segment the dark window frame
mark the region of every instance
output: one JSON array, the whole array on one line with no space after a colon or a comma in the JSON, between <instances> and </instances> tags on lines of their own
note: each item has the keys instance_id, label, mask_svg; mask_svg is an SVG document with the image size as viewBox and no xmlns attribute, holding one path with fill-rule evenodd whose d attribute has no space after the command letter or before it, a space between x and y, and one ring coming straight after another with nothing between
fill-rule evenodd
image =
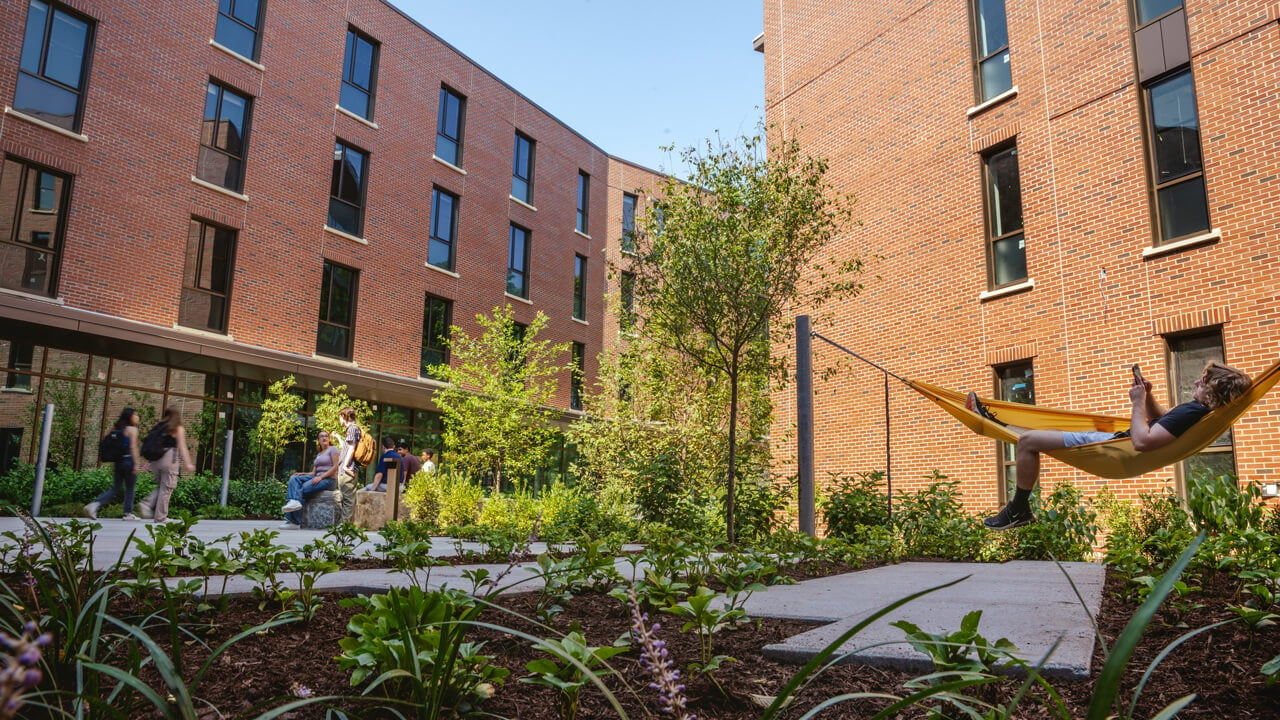
<instances>
[{"instance_id":1,"label":"dark window frame","mask_svg":"<svg viewBox=\"0 0 1280 720\"><path fill-rule=\"evenodd\" d=\"M5 387L7 389L31 391L33 374L34 370L34 344L22 343L10 339L9 353L6 367L7 369Z\"/></svg>"},{"instance_id":2,"label":"dark window frame","mask_svg":"<svg viewBox=\"0 0 1280 720\"><path fill-rule=\"evenodd\" d=\"M995 396L999 399L1012 402L1026 402L1011 392L1011 383L1019 377L1030 378L1029 400L1027 404L1035 405L1034 381L1035 377L1034 362L1032 358L1027 358L992 367L995 386ZM997 456L998 498L1001 503L1006 503L1011 499L1010 490L1016 477L1016 444L997 441ZM1018 376L1019 371L1024 374Z\"/></svg>"},{"instance_id":3,"label":"dark window frame","mask_svg":"<svg viewBox=\"0 0 1280 720\"><path fill-rule=\"evenodd\" d=\"M427 366L435 364L448 364L450 360L447 342L449 338L453 307L453 301L427 292L424 299L422 344L419 373L421 377L436 377L427 372ZM438 333L434 331L442 324L444 330Z\"/></svg>"},{"instance_id":4,"label":"dark window frame","mask_svg":"<svg viewBox=\"0 0 1280 720\"><path fill-rule=\"evenodd\" d=\"M456 246L459 212L460 197L456 194L449 191L439 186L433 186L427 261L432 266L452 272L455 268L456 256ZM448 238L440 234L442 219L440 209L441 201L446 197L451 201L447 221ZM433 248L441 245L447 248L448 254L447 262L443 265L432 261Z\"/></svg>"},{"instance_id":5,"label":"dark window frame","mask_svg":"<svg viewBox=\"0 0 1280 720\"><path fill-rule=\"evenodd\" d=\"M536 164L536 140L517 130L514 136L511 197L530 205L534 203L535 162ZM522 145L526 148L522 152Z\"/></svg>"},{"instance_id":6,"label":"dark window frame","mask_svg":"<svg viewBox=\"0 0 1280 720\"><path fill-rule=\"evenodd\" d=\"M583 410L583 396L585 373L585 344L580 342L573 342L571 346L570 389L570 408L574 410Z\"/></svg>"},{"instance_id":7,"label":"dark window frame","mask_svg":"<svg viewBox=\"0 0 1280 720\"><path fill-rule=\"evenodd\" d=\"M370 153L341 139L335 139L333 170L331 178L331 191L327 224L331 227L356 237L363 237L365 214L367 203L368 178L370 159ZM361 163L358 194L359 200L358 205L343 197L346 175L341 170L349 152L361 156ZM333 208L335 203L355 210L355 226L353 230L344 228L334 222Z\"/></svg>"},{"instance_id":8,"label":"dark window frame","mask_svg":"<svg viewBox=\"0 0 1280 720\"><path fill-rule=\"evenodd\" d=\"M317 355L350 361L354 355L354 333L356 326L360 270L325 259L320 297L319 318L316 351ZM332 275L336 269L350 273L350 303L347 309L348 319L345 324L333 320L332 301L334 280ZM325 327L333 327L346 331L345 354L328 352L322 345Z\"/></svg>"},{"instance_id":9,"label":"dark window frame","mask_svg":"<svg viewBox=\"0 0 1280 720\"><path fill-rule=\"evenodd\" d=\"M9 237L0 237L0 247L16 247L25 252L21 282L16 286L5 284L0 276L0 285L14 290L56 298L73 182L74 176L18 156L6 154L0 160L0 178L13 167L21 173L13 200L13 207L6 210L0 207L0 212L11 212L11 231ZM51 192L55 199L53 209L39 209L35 208L37 196L44 194L43 187L34 187L46 175L62 180L61 192L55 187ZM41 277L40 287L31 286L31 278ZM46 226L50 216L54 219L52 229ZM31 227L30 223L39 221L41 227ZM36 256L43 256L39 263Z\"/></svg>"},{"instance_id":10,"label":"dark window frame","mask_svg":"<svg viewBox=\"0 0 1280 720\"><path fill-rule=\"evenodd\" d=\"M635 301L635 273L624 271L619 274L619 320L620 330L624 333L629 333L633 331L636 324Z\"/></svg>"},{"instance_id":11,"label":"dark window frame","mask_svg":"<svg viewBox=\"0 0 1280 720\"><path fill-rule=\"evenodd\" d=\"M192 217L188 232L188 242L179 315L179 325L205 331L226 334L234 279L236 250L238 245L238 230L198 217ZM200 286L200 277L205 274L203 265L208 255L205 251L209 242L217 243L219 232L229 234L224 262L225 266L225 286L220 290ZM220 299L222 304L221 316L216 323L205 322L198 325L189 323L185 317L186 297L190 293L204 295ZM196 245L194 252L191 245L194 241ZM199 228L198 236L193 231Z\"/></svg>"},{"instance_id":12,"label":"dark window frame","mask_svg":"<svg viewBox=\"0 0 1280 720\"><path fill-rule=\"evenodd\" d=\"M509 240L506 294L526 300L529 300L529 273L530 251L532 236L531 230L515 223L509 223ZM516 249L516 241L519 234L522 245L522 252L518 255ZM519 287L515 288L513 281L516 277L520 279ZM513 288L520 290L520 292L512 292ZM516 260L520 260L520 266L516 265Z\"/></svg>"},{"instance_id":13,"label":"dark window frame","mask_svg":"<svg viewBox=\"0 0 1280 720\"><path fill-rule=\"evenodd\" d=\"M588 258L580 254L574 254L573 316L574 318L586 321L586 288L588 265Z\"/></svg>"},{"instance_id":14,"label":"dark window frame","mask_svg":"<svg viewBox=\"0 0 1280 720\"><path fill-rule=\"evenodd\" d=\"M1012 286L1028 280L1025 222L1022 211L1020 169L1017 159L1017 142L1008 142L989 149L981 155L984 216L985 253L987 268L987 284L989 291ZM1017 228L1003 228L1002 204L997 192L998 179L993 172L993 161L1007 154L1012 154L1016 173L1015 181L1017 186ZM999 254L997 245L1019 241L1022 260L1022 277L999 278Z\"/></svg>"},{"instance_id":15,"label":"dark window frame","mask_svg":"<svg viewBox=\"0 0 1280 720\"><path fill-rule=\"evenodd\" d=\"M53 0L27 0L27 17L23 25L23 40L20 51L18 72L13 99L14 109L55 126L74 133L79 133L82 127L87 91L95 45L97 21L92 17ZM73 87L53 77L47 75L51 38L58 12L86 25L83 52L77 84ZM61 91L75 95L76 108L69 128L63 125L54 118L46 119L38 112L32 112L20 96L23 91L24 77L30 77L34 82L52 86ZM41 33L35 69L26 68L29 52L27 47L28 31L27 24L30 20L32 8L37 3L44 6L48 13Z\"/></svg>"},{"instance_id":16,"label":"dark window frame","mask_svg":"<svg viewBox=\"0 0 1280 720\"><path fill-rule=\"evenodd\" d=\"M577 202L575 222L575 228L579 233L589 236L589 217L590 185L591 175L580 169L578 175Z\"/></svg>"},{"instance_id":17,"label":"dark window frame","mask_svg":"<svg viewBox=\"0 0 1280 720\"><path fill-rule=\"evenodd\" d=\"M381 43L369 35L349 24L346 36L339 104L344 110L372 122L375 107ZM359 46L362 42L369 46L371 54L367 79L354 78ZM364 99L365 107L363 112L356 108L347 106L348 89ZM367 81L367 88L359 83Z\"/></svg>"},{"instance_id":18,"label":"dark window frame","mask_svg":"<svg viewBox=\"0 0 1280 720\"><path fill-rule=\"evenodd\" d=\"M1191 391L1194 382L1203 371L1205 356L1222 363L1226 363L1226 347L1222 326L1210 326L1164 335L1168 383L1168 408L1193 399ZM1238 469L1233 429L1228 428L1222 435L1202 451L1175 465L1175 479L1178 492L1181 497L1186 497L1187 484L1194 472L1194 466L1199 463L1213 462L1215 456L1228 455L1232 474ZM1211 347L1187 347L1196 342L1205 343ZM1201 351L1196 360L1189 356L1197 350Z\"/></svg>"},{"instance_id":19,"label":"dark window frame","mask_svg":"<svg viewBox=\"0 0 1280 720\"><path fill-rule=\"evenodd\" d=\"M236 15L235 6L243 0L219 0L218 19L215 24L214 41L221 46L256 63L260 59L262 28L267 0L257 0L257 15L252 26ZM230 45L219 40L217 30L223 19L252 33L254 38L251 55L246 56Z\"/></svg>"},{"instance_id":20,"label":"dark window frame","mask_svg":"<svg viewBox=\"0 0 1280 720\"><path fill-rule=\"evenodd\" d=\"M1177 0L1177 4L1144 20L1142 17L1142 0L1134 0L1129 3L1132 11L1131 19L1135 30L1140 29L1149 25L1157 22L1179 10L1184 9L1185 3L1181 0Z\"/></svg>"},{"instance_id":21,"label":"dark window frame","mask_svg":"<svg viewBox=\"0 0 1280 720\"><path fill-rule=\"evenodd\" d=\"M1004 43L994 48L987 48L987 53L983 53L985 40L983 28L989 20L983 13L984 0L970 0L970 21L974 84L976 104L980 105L1009 91L1013 87L1011 67L1008 72L1008 87L994 91L989 91L983 72L984 66L989 63L1000 63L1002 55L1007 66L1010 49L1007 20L1007 8L1003 0L999 0L1004 17L1000 18L1004 28Z\"/></svg>"},{"instance_id":22,"label":"dark window frame","mask_svg":"<svg viewBox=\"0 0 1280 720\"><path fill-rule=\"evenodd\" d=\"M439 98L435 155L446 162L456 167L462 168L464 143L467 97L446 85L442 85ZM456 102L457 107L456 118L456 127L449 128L449 105ZM441 153L441 145L442 141L452 148L453 159Z\"/></svg>"},{"instance_id":23,"label":"dark window frame","mask_svg":"<svg viewBox=\"0 0 1280 720\"><path fill-rule=\"evenodd\" d=\"M636 214L639 203L639 197L631 193L623 193L621 224L622 228L621 247L622 252L634 253L636 234L635 228Z\"/></svg>"},{"instance_id":24,"label":"dark window frame","mask_svg":"<svg viewBox=\"0 0 1280 720\"><path fill-rule=\"evenodd\" d=\"M254 98L223 82L210 78L207 86L205 108L202 123L200 151L197 162L196 176L202 180L236 192L242 192L244 181L249 140L251 129ZM240 139L240 154L236 155L228 149L218 146L219 128L225 121L222 109L226 93L230 93L244 101L244 116L242 122L242 133ZM204 157L207 152L225 156L236 163L237 170L231 184L221 181L205 177L202 170L205 166ZM218 89L212 137L215 145L206 144L204 127L212 120L208 117L209 87Z\"/></svg>"},{"instance_id":25,"label":"dark window frame","mask_svg":"<svg viewBox=\"0 0 1280 720\"><path fill-rule=\"evenodd\" d=\"M1153 243L1158 246L1173 243L1191 237L1211 232L1213 225L1207 191L1207 180L1203 156L1202 135L1194 77L1190 65L1184 65L1173 71L1160 76L1143 85L1141 91L1144 129L1147 140L1146 163L1148 169L1149 193L1152 221ZM1154 92L1185 77L1188 81L1191 107L1194 112L1196 131L1195 141L1199 165L1198 169L1182 172L1167 180L1161 180L1159 140L1161 136L1156 124ZM1190 189L1194 183L1199 185L1200 193L1197 197L1203 204L1203 227L1174 235L1170 234L1169 219L1162 210L1161 196L1165 194Z\"/></svg>"}]
</instances>

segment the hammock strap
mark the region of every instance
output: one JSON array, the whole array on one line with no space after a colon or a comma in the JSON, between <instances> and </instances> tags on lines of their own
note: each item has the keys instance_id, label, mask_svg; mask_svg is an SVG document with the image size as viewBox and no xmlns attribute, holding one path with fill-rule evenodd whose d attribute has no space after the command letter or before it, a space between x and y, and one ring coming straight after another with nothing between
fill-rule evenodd
<instances>
[{"instance_id":1,"label":"hammock strap","mask_svg":"<svg viewBox=\"0 0 1280 720\"><path fill-rule=\"evenodd\" d=\"M857 353L848 349L816 332L811 332L811 336L819 339L885 373L886 375L891 376L909 387L913 385L911 382L890 371L878 364L865 358Z\"/></svg>"}]
</instances>

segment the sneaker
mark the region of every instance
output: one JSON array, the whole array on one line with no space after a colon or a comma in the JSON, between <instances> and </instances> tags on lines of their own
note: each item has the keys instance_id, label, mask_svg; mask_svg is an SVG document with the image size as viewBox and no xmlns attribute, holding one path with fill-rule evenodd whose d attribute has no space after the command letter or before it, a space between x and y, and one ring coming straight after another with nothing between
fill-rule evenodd
<instances>
[{"instance_id":1,"label":"sneaker","mask_svg":"<svg viewBox=\"0 0 1280 720\"><path fill-rule=\"evenodd\" d=\"M282 512L291 512L299 510L303 507L302 503L296 499L291 499L286 502L282 508Z\"/></svg>"},{"instance_id":2,"label":"sneaker","mask_svg":"<svg viewBox=\"0 0 1280 720\"><path fill-rule=\"evenodd\" d=\"M129 522L139 522L142 520L140 518L132 513L127 513L122 516L121 520Z\"/></svg>"},{"instance_id":3,"label":"sneaker","mask_svg":"<svg viewBox=\"0 0 1280 720\"><path fill-rule=\"evenodd\" d=\"M988 528L994 530L1006 530L1030 524L1035 522L1035 516L1027 509L1014 509L1011 502L997 514L984 520L984 525Z\"/></svg>"},{"instance_id":4,"label":"sneaker","mask_svg":"<svg viewBox=\"0 0 1280 720\"><path fill-rule=\"evenodd\" d=\"M153 507L144 502L140 502L136 507L137 515L145 519L150 519L153 517L154 511Z\"/></svg>"},{"instance_id":5,"label":"sneaker","mask_svg":"<svg viewBox=\"0 0 1280 720\"><path fill-rule=\"evenodd\" d=\"M982 417L1006 428L1008 423L1003 422L996 417L996 415L983 405L975 393L971 391L966 398L966 409L976 413Z\"/></svg>"},{"instance_id":6,"label":"sneaker","mask_svg":"<svg viewBox=\"0 0 1280 720\"><path fill-rule=\"evenodd\" d=\"M296 530L300 529L300 525L296 523L286 522L278 526L278 529L285 530Z\"/></svg>"},{"instance_id":7,"label":"sneaker","mask_svg":"<svg viewBox=\"0 0 1280 720\"><path fill-rule=\"evenodd\" d=\"M97 513L100 506L98 502L94 501L84 506L83 511L85 515L92 519L98 519Z\"/></svg>"}]
</instances>

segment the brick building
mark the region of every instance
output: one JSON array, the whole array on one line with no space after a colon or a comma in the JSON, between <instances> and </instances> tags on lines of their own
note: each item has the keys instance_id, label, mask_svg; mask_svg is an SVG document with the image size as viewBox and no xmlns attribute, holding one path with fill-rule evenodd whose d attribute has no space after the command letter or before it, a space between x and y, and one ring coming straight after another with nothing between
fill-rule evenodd
<instances>
[{"instance_id":1,"label":"brick building","mask_svg":"<svg viewBox=\"0 0 1280 720\"><path fill-rule=\"evenodd\" d=\"M606 249L622 235L623 193L651 183L655 173L618 161L385 1L208 0L153 7L88 0L20 0L0 5L0 94L5 106L0 122L0 355L5 381L0 397L0 460L33 460L39 430L33 411L49 401L59 406L52 433L62 462L94 463L93 442L126 404L155 409L176 401L196 420L205 467L216 467L223 429L251 427L268 382L292 372L311 402L329 380L377 406L376 431L411 438L414 448L438 446L439 425L424 364L448 359L440 343L450 323L475 332L475 315L509 303L523 324L540 311L550 316L549 339L571 343L589 383L606 337ZM572 416L576 390L566 372L555 405ZM307 449L298 447L290 462L306 462Z\"/></svg>"},{"instance_id":2,"label":"brick building","mask_svg":"<svg viewBox=\"0 0 1280 720\"><path fill-rule=\"evenodd\" d=\"M766 111L770 120L796 128L806 150L830 158L837 186L857 197L855 212L862 224L845 232L830 252L870 260L866 292L837 310L820 333L906 377L1046 406L1128 415L1129 365L1139 362L1163 403L1186 400L1205 360L1219 357L1253 375L1279 358L1280 179L1280 4L1270 0L1211 3L1204 0L1071 1L1060 0L971 0L967 3L845 3L823 0L765 2L765 28L756 45L766 56ZM1012 473L1010 449L974 435L896 381L885 388L881 372L853 360L832 379L816 381L816 476L886 468L886 431L896 487L919 487L934 468L963 483L967 503L977 509L993 508L1006 497L1001 477ZM1121 497L1181 484L1195 466L1235 470L1243 481L1275 481L1280 395L1259 402L1213 449L1180 466L1109 484ZM1045 481L1070 480L1091 494L1105 482L1047 458ZM780 395L775 438L792 438L794 397ZM815 373L843 361L841 352L815 341ZM783 440L775 450L779 458L794 458L794 441Z\"/></svg>"}]
</instances>

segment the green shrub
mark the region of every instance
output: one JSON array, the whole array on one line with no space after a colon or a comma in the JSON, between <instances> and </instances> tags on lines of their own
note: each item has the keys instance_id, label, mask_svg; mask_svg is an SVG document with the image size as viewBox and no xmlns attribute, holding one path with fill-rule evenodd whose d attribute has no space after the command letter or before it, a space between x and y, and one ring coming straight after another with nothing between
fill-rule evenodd
<instances>
[{"instance_id":1,"label":"green shrub","mask_svg":"<svg viewBox=\"0 0 1280 720\"><path fill-rule=\"evenodd\" d=\"M981 555L988 535L980 520L967 514L960 501L959 482L947 480L946 476L935 470L927 479L932 480L931 484L915 493L907 492L899 495L895 504L894 525L900 534L907 556L940 557L952 559L972 559Z\"/></svg>"},{"instance_id":2,"label":"green shrub","mask_svg":"<svg viewBox=\"0 0 1280 720\"><path fill-rule=\"evenodd\" d=\"M634 526L620 507L608 508L594 494L578 491L571 502L561 507L549 518L544 514L541 537L549 542L575 541L585 537L598 539L614 536L629 538L634 534Z\"/></svg>"},{"instance_id":3,"label":"green shrub","mask_svg":"<svg viewBox=\"0 0 1280 720\"><path fill-rule=\"evenodd\" d=\"M463 473L452 469L441 469L431 474L419 473L411 481L403 496L403 501L414 520L426 523L435 528L469 525L477 522L480 505L486 495L484 489Z\"/></svg>"},{"instance_id":4,"label":"green shrub","mask_svg":"<svg viewBox=\"0 0 1280 720\"><path fill-rule=\"evenodd\" d=\"M833 478L834 488L821 504L822 511L828 534L856 543L866 536L869 528L881 528L889 526L889 506L887 494L880 489L885 477L883 471L873 471L868 473L859 473L853 477L846 476Z\"/></svg>"},{"instance_id":5,"label":"green shrub","mask_svg":"<svg viewBox=\"0 0 1280 720\"><path fill-rule=\"evenodd\" d=\"M738 481L735 502L735 526L739 543L752 544L760 542L785 526L788 518L780 512L786 509L794 493L795 484L791 482L774 482L766 478L748 479Z\"/></svg>"},{"instance_id":6,"label":"green shrub","mask_svg":"<svg viewBox=\"0 0 1280 720\"><path fill-rule=\"evenodd\" d=\"M235 506L228 506L224 507L217 504L211 504L197 508L196 515L203 519L229 520L244 519L246 514L242 508Z\"/></svg>"},{"instance_id":7,"label":"green shrub","mask_svg":"<svg viewBox=\"0 0 1280 720\"><path fill-rule=\"evenodd\" d=\"M510 494L492 495L483 503L476 524L484 528L497 530L526 538L533 532L534 526L539 517L539 503L530 493L517 491Z\"/></svg>"},{"instance_id":8,"label":"green shrub","mask_svg":"<svg viewBox=\"0 0 1280 720\"><path fill-rule=\"evenodd\" d=\"M1169 490L1159 493L1141 494L1137 505L1117 499L1108 491L1099 495L1097 506L1102 509L1109 532L1105 555L1106 563L1118 571L1130 577L1162 574L1194 538L1190 519L1179 498Z\"/></svg>"},{"instance_id":9,"label":"green shrub","mask_svg":"<svg viewBox=\"0 0 1280 720\"><path fill-rule=\"evenodd\" d=\"M1008 535L1016 545L1015 557L1028 560L1086 561L1092 557L1098 529L1098 515L1073 485L1064 482L1056 486L1047 500L1032 502L1042 507L1033 507L1038 522L1017 529Z\"/></svg>"},{"instance_id":10,"label":"green shrub","mask_svg":"<svg viewBox=\"0 0 1280 720\"><path fill-rule=\"evenodd\" d=\"M286 499L286 484L274 478L252 479L240 480L232 479L229 485L228 503L244 509L245 515L249 517L277 517ZM218 477L218 486L220 494L221 481ZM207 505L219 502L216 497L212 502Z\"/></svg>"}]
</instances>

